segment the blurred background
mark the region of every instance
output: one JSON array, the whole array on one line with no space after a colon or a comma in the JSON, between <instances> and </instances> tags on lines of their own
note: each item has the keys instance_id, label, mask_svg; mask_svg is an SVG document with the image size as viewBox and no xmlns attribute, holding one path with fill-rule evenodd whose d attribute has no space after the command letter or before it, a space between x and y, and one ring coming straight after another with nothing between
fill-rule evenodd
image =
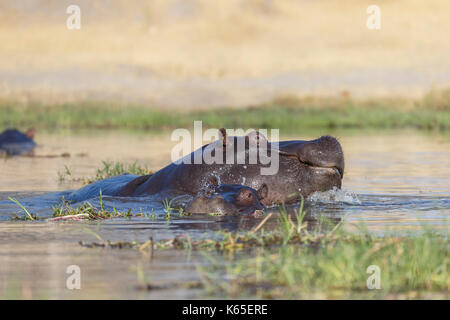
<instances>
[{"instance_id":1,"label":"blurred background","mask_svg":"<svg viewBox=\"0 0 450 320\"><path fill-rule=\"evenodd\" d=\"M49 104L90 100L105 100L124 101L168 108L204 108L222 106L243 106L262 103L283 96L325 96L348 95L359 98L383 97L388 96L415 98L423 96L429 90L448 86L450 82L450 2L445 0L381 0L375 2L381 9L381 30L369 30L365 24L370 15L365 11L375 1L355 0L233 0L221 1L199 0L112 0L104 1L82 0L0 0L0 99L27 102L31 101ZM67 7L74 4L81 8L81 30L70 30L66 27Z\"/></svg>"}]
</instances>

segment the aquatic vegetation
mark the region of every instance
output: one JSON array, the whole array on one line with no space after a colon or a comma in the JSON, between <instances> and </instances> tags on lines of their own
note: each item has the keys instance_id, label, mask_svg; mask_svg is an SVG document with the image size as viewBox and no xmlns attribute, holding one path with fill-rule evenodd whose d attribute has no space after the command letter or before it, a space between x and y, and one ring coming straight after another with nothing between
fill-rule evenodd
<instances>
[{"instance_id":1,"label":"aquatic vegetation","mask_svg":"<svg viewBox=\"0 0 450 320\"><path fill-rule=\"evenodd\" d=\"M284 207L280 207L280 213L277 227L270 231L265 231L263 227L266 222L274 215L270 212L253 230L243 230L236 232L232 232L224 230L216 232L213 236L196 240L192 240L189 235L174 237L176 238L154 242L155 248L164 249L169 249L173 248L180 249L194 249L209 250L230 251L239 250L257 247L267 247L291 244L310 244L332 239L333 231L326 234L316 231L311 233L306 229L307 223L303 221L305 216L305 212L302 207L291 217L286 211ZM87 244L83 243L84 246L110 247L137 247L143 244L135 242L129 243L119 241L115 243L107 242ZM334 227L337 229L339 225Z\"/></svg>"},{"instance_id":2,"label":"aquatic vegetation","mask_svg":"<svg viewBox=\"0 0 450 320\"><path fill-rule=\"evenodd\" d=\"M106 161L102 161L103 167L99 168L96 173L94 177L89 178L85 179L85 183L91 183L96 181L101 180L115 176L124 174L143 175L151 174L152 172L144 165L138 164L138 162L136 161L130 164L126 164L121 162Z\"/></svg>"},{"instance_id":3,"label":"aquatic vegetation","mask_svg":"<svg viewBox=\"0 0 450 320\"><path fill-rule=\"evenodd\" d=\"M41 219L36 215L34 215L29 212L17 199L10 197L8 199L13 202L15 203L22 208L23 211L25 212L26 216L22 217L16 216L18 215L14 215L10 218L13 220L25 220L23 221L30 220L36 220Z\"/></svg>"},{"instance_id":4,"label":"aquatic vegetation","mask_svg":"<svg viewBox=\"0 0 450 320\"><path fill-rule=\"evenodd\" d=\"M81 206L74 206L62 196L61 204L52 208L53 211L52 218L43 218L31 213L17 200L11 197L8 199L15 203L22 208L26 215L22 217L15 215L11 216L11 220L33 221L38 220L56 221L61 220L72 220L76 221L83 220L99 220L115 218L119 217L123 218L138 217L146 217L150 216L146 213L141 212L133 214L130 209L126 212L121 212L114 208L111 210L106 209L103 204L103 199L100 191L99 199L100 207L98 208L86 200ZM153 214L151 219L154 219Z\"/></svg>"},{"instance_id":5,"label":"aquatic vegetation","mask_svg":"<svg viewBox=\"0 0 450 320\"><path fill-rule=\"evenodd\" d=\"M132 242L113 242L105 241L90 243L79 242L81 246L92 248L138 249L142 252L150 249L153 255L154 250L198 250L209 263L200 263L197 268L204 294L208 296L232 298L252 297L261 298L389 298L397 297L414 298L426 294L447 297L450 284L448 273L450 259L448 254L449 242L447 237L425 230L420 234L404 236L387 235L383 237L374 236L362 228L356 233L343 230L340 223L329 231L324 231L321 227L309 232L302 208L290 216L281 206L277 226L269 231L264 230L265 221L272 217L268 214L255 229L235 232L219 231L205 238L193 240L188 235L166 240L156 241L151 239L144 243ZM371 272L370 265L380 269L381 289L369 290L367 285ZM225 253L223 259L217 259L217 254Z\"/></svg>"},{"instance_id":6,"label":"aquatic vegetation","mask_svg":"<svg viewBox=\"0 0 450 320\"><path fill-rule=\"evenodd\" d=\"M65 182L66 181L76 182L80 181L84 181L84 179L82 178L76 178L74 177L71 169L66 165L64 165L64 171L59 171L57 172L58 178L58 182L61 183Z\"/></svg>"},{"instance_id":7,"label":"aquatic vegetation","mask_svg":"<svg viewBox=\"0 0 450 320\"><path fill-rule=\"evenodd\" d=\"M417 297L426 292L447 295L450 285L448 274L449 261L448 252L448 241L442 238L427 234L415 237L390 237L378 238L365 234L336 234L335 236L309 246L290 245L253 251L250 257L240 257L224 263L214 262L209 266L199 268L207 293L216 295L236 298L254 296L261 298L308 298L383 297L387 298L399 295L410 297ZM380 290L368 290L367 283L370 274L368 266L374 266L380 270Z\"/></svg>"},{"instance_id":8,"label":"aquatic vegetation","mask_svg":"<svg viewBox=\"0 0 450 320\"><path fill-rule=\"evenodd\" d=\"M53 218L49 220L53 221L66 219L79 220L84 219L93 220L108 219L117 217L128 218L132 217L131 208L126 212L120 212L113 208L112 211L104 209L102 195L100 192L99 200L100 204L100 208L94 207L90 202L86 201L80 206L74 207L67 201L66 201L63 196L61 205L53 208ZM140 217L143 214L139 214Z\"/></svg>"},{"instance_id":9,"label":"aquatic vegetation","mask_svg":"<svg viewBox=\"0 0 450 320\"><path fill-rule=\"evenodd\" d=\"M163 208L163 210L165 213L164 219L168 221L172 220L172 212L178 212L177 216L179 217L190 216L191 214L192 213L185 212L182 206L178 207L178 206L173 207L173 199L169 201L168 199L164 199L162 202ZM151 219L154 220L154 214Z\"/></svg>"},{"instance_id":10,"label":"aquatic vegetation","mask_svg":"<svg viewBox=\"0 0 450 320\"><path fill-rule=\"evenodd\" d=\"M166 199L162 201L162 202L164 209L165 215L164 219L166 220L170 220L171 216L171 212L175 209L172 208L169 200Z\"/></svg>"},{"instance_id":11,"label":"aquatic vegetation","mask_svg":"<svg viewBox=\"0 0 450 320\"><path fill-rule=\"evenodd\" d=\"M232 250L237 250L254 247L268 247L274 245L285 245L289 243L300 243L304 244L318 241L324 237L324 234L315 233L311 233L305 230L306 224L303 220L305 213L301 207L294 216L294 218L289 217L284 207L280 207L279 227L269 232L264 230L260 231L264 225L273 215L269 213L252 231L244 230L236 232L224 231L219 231L212 237L196 240L192 240L189 235L176 237L176 238L154 242L155 247L161 249L168 249L172 248L183 249L189 248L194 249L227 251ZM125 242L117 242L118 243L82 244L87 246L92 245L106 247L118 247L119 243L125 246ZM132 247L142 245L133 241ZM170 206L168 210L173 210Z\"/></svg>"},{"instance_id":12,"label":"aquatic vegetation","mask_svg":"<svg viewBox=\"0 0 450 320\"><path fill-rule=\"evenodd\" d=\"M136 161L130 164L120 162L108 161L102 161L102 166L96 170L95 176L91 177L82 177L78 178L74 177L72 170L68 166L64 166L64 171L58 171L58 178L59 184L66 181L75 182L81 182L85 184L93 183L93 182L119 175L127 174L140 175L146 175L152 173L147 166L140 164Z\"/></svg>"}]
</instances>

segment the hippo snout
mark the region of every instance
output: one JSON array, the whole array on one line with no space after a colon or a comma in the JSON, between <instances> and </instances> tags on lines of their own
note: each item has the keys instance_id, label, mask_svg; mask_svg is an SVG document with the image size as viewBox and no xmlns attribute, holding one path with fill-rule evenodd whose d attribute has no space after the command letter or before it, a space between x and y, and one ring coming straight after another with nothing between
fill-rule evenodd
<instances>
[{"instance_id":1,"label":"hippo snout","mask_svg":"<svg viewBox=\"0 0 450 320\"><path fill-rule=\"evenodd\" d=\"M336 138L328 136L324 136L320 138L312 141L301 146L298 151L297 155L300 161L307 164L311 166L325 168L334 168L338 171L342 179L344 172L344 158L342 148L340 144Z\"/></svg>"},{"instance_id":2,"label":"hippo snout","mask_svg":"<svg viewBox=\"0 0 450 320\"><path fill-rule=\"evenodd\" d=\"M329 136L323 136L319 138L311 141L288 141L280 143L280 153L289 156L296 156L300 162L311 167L335 169L339 174L341 179L343 178L345 164L344 163L344 157L341 145L336 138Z\"/></svg>"}]
</instances>

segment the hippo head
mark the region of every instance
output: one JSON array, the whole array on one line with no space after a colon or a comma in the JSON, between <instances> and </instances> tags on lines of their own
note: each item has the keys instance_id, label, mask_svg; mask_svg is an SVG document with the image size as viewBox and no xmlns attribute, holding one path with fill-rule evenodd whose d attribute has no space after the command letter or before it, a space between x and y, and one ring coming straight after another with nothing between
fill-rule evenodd
<instances>
[{"instance_id":1,"label":"hippo head","mask_svg":"<svg viewBox=\"0 0 450 320\"><path fill-rule=\"evenodd\" d=\"M254 214L264 209L264 207L259 199L264 198L267 194L267 186L263 185L258 191L249 187L240 185L223 184L221 185L208 185L206 189L202 191L186 205L184 211L192 214L203 213L225 215L247 215Z\"/></svg>"},{"instance_id":2,"label":"hippo head","mask_svg":"<svg viewBox=\"0 0 450 320\"><path fill-rule=\"evenodd\" d=\"M185 192L190 192L201 189L205 181L213 176L217 178L220 184L240 184L258 190L264 185L268 187L267 194L261 201L266 206L277 204L295 202L299 200L301 196L306 197L314 192L330 190L335 187L340 188L344 172L344 158L341 146L337 140L330 136L323 136L317 139L309 141L298 140L282 141L275 143L269 143L262 133L254 131L244 136L227 136L225 130L220 129L221 138L216 141L204 146L187 157L191 161L195 160L194 154L200 152L204 155L222 157L222 163L212 162L203 159L201 164L195 162L178 164L176 172L177 185L184 187ZM278 158L278 165L275 171L270 174L262 174L261 169L272 167L258 155L256 161L250 161L256 150L260 150L273 159Z\"/></svg>"}]
</instances>

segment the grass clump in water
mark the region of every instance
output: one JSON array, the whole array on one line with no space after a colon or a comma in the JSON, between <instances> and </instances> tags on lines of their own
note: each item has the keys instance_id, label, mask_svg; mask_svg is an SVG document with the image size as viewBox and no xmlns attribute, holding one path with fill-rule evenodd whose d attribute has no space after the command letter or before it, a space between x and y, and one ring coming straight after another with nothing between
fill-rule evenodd
<instances>
[{"instance_id":1,"label":"grass clump in water","mask_svg":"<svg viewBox=\"0 0 450 320\"><path fill-rule=\"evenodd\" d=\"M16 204L20 207L22 208L26 215L24 217L20 217L16 215L11 216L11 220L15 220L30 221L38 220L41 218L29 212L17 199L10 197L8 199Z\"/></svg>"},{"instance_id":2,"label":"grass clump in water","mask_svg":"<svg viewBox=\"0 0 450 320\"><path fill-rule=\"evenodd\" d=\"M108 161L102 161L102 167L98 168L94 177L89 177L75 178L72 171L69 167L65 166L65 171L58 171L58 181L61 183L65 181L80 182L88 184L101 180L120 175L126 174L141 175L145 175L152 174L151 170L149 170L147 166L140 164L136 161L130 164L120 162Z\"/></svg>"},{"instance_id":3,"label":"grass clump in water","mask_svg":"<svg viewBox=\"0 0 450 320\"><path fill-rule=\"evenodd\" d=\"M31 213L17 200L12 197L8 198L22 208L26 215L22 217L15 215L11 216L11 220L32 221L41 220L45 219L49 221L66 220L98 220L109 219L118 217L129 218L133 216L140 217L146 216L144 213L132 214L130 209L126 212L120 212L115 209L117 208L112 208L112 210L108 210L104 207L102 195L100 191L99 199L100 207L98 208L87 201L82 204L81 206L73 207L69 201L66 201L64 197L62 199L62 203L58 206L53 208L52 218L48 218L48 219L40 217Z\"/></svg>"},{"instance_id":4,"label":"grass clump in water","mask_svg":"<svg viewBox=\"0 0 450 320\"><path fill-rule=\"evenodd\" d=\"M130 164L125 164L120 162L102 161L103 167L98 169L95 176L84 180L86 183L90 183L112 177L125 174L142 175L147 175L152 173L146 166L138 164L137 161Z\"/></svg>"},{"instance_id":5,"label":"grass clump in water","mask_svg":"<svg viewBox=\"0 0 450 320\"><path fill-rule=\"evenodd\" d=\"M62 201L62 205L53 208L53 220L66 219L73 219L78 220L80 219L97 220L109 219L117 217L129 218L133 216L130 209L126 212L119 212L114 208L110 211L105 209L103 203L103 198L101 192L99 198L100 205L100 209L94 206L90 203L86 201L80 206L74 208L63 196Z\"/></svg>"}]
</instances>

